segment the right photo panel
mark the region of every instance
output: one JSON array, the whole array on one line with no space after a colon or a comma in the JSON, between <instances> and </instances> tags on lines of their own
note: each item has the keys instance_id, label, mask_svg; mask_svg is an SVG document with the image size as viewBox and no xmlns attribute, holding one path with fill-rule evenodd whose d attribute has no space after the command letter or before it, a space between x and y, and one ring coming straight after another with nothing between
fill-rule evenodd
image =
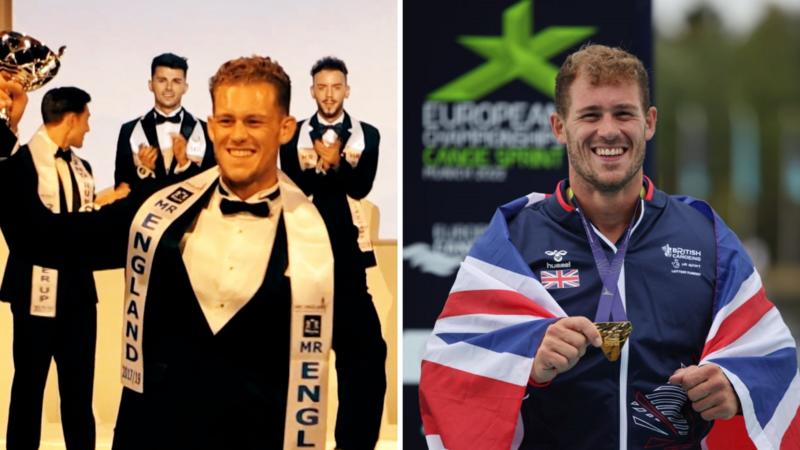
<instances>
[{"instance_id":1,"label":"right photo panel","mask_svg":"<svg viewBox=\"0 0 800 450\"><path fill-rule=\"evenodd\" d=\"M789 1L733 3L709 1L623 0L611 4L580 0L403 2L403 289L402 440L404 449L800 449L800 380L796 340L800 327L800 92L796 80L800 70L800 5Z\"/></svg>"}]
</instances>

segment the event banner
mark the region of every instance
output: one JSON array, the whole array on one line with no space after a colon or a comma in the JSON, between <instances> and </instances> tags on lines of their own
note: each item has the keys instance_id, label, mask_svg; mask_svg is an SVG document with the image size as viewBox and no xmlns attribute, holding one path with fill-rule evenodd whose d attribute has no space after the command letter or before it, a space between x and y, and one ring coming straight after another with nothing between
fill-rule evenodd
<instances>
[{"instance_id":1,"label":"event banner","mask_svg":"<svg viewBox=\"0 0 800 450\"><path fill-rule=\"evenodd\" d=\"M567 152L551 134L549 119L554 110L555 75L567 55L589 42L621 47L638 56L652 70L652 24L650 0L621 0L609 3L586 0L440 0L433 2L408 0L403 3L403 216L404 428L404 449L425 449L417 398L420 358L432 326L443 305L459 265L476 237L483 231L497 206L531 192L552 192L557 181L567 176ZM654 153L651 147L646 163L647 173Z\"/></svg>"}]
</instances>

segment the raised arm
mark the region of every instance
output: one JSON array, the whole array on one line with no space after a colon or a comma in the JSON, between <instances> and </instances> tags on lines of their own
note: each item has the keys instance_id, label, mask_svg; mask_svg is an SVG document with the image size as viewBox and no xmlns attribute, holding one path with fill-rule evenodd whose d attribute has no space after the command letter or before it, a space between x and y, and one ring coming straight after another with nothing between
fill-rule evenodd
<instances>
[{"instance_id":1,"label":"raised arm","mask_svg":"<svg viewBox=\"0 0 800 450\"><path fill-rule=\"evenodd\" d=\"M0 72L0 105L0 109L4 109L7 113L8 119L7 123L0 121L0 160L9 157L18 140L16 134L18 125L26 108L28 100L27 95L21 85L14 81L7 80L5 72Z\"/></svg>"}]
</instances>

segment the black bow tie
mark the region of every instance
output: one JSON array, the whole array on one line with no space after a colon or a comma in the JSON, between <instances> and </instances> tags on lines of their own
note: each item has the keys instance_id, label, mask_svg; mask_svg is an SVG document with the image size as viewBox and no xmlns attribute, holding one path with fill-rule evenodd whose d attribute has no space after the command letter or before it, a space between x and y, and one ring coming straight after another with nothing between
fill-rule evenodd
<instances>
[{"instance_id":1,"label":"black bow tie","mask_svg":"<svg viewBox=\"0 0 800 450\"><path fill-rule=\"evenodd\" d=\"M258 217L270 217L270 211L269 202L273 201L278 198L281 190L277 189L256 203L252 203L236 200L231 200L227 198L222 198L220 204L220 209L223 215L233 214L243 212L247 212ZM219 192L223 195L228 195L224 188L220 184L218 187Z\"/></svg>"},{"instance_id":2,"label":"black bow tie","mask_svg":"<svg viewBox=\"0 0 800 450\"><path fill-rule=\"evenodd\" d=\"M270 213L269 205L267 202L249 203L241 201L231 200L223 198L220 203L220 209L223 215L228 215L243 212L247 212L258 217L269 217Z\"/></svg>"},{"instance_id":3,"label":"black bow tie","mask_svg":"<svg viewBox=\"0 0 800 450\"><path fill-rule=\"evenodd\" d=\"M176 123L181 123L181 114L179 113L169 117L163 115L155 111L155 121L156 125L162 124L166 122Z\"/></svg>"},{"instance_id":4,"label":"black bow tie","mask_svg":"<svg viewBox=\"0 0 800 450\"><path fill-rule=\"evenodd\" d=\"M320 124L319 128L323 133L329 130L332 130L336 132L336 134L342 134L342 131L344 131L344 122L340 122L332 125L324 125Z\"/></svg>"},{"instance_id":5,"label":"black bow tie","mask_svg":"<svg viewBox=\"0 0 800 450\"><path fill-rule=\"evenodd\" d=\"M72 151L70 150L66 150L59 148L55 154L55 158L60 158L66 161L67 163L71 163L72 157Z\"/></svg>"},{"instance_id":6,"label":"black bow tie","mask_svg":"<svg viewBox=\"0 0 800 450\"><path fill-rule=\"evenodd\" d=\"M324 134L328 130L333 130L339 136L341 136L345 130L343 121L333 125L319 124L315 129L320 135Z\"/></svg>"}]
</instances>

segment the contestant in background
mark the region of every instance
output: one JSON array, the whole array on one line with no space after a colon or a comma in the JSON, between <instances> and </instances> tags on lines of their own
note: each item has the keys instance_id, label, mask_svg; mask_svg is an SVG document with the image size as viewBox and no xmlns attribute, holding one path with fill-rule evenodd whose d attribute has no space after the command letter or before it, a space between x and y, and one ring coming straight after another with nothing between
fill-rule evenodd
<instances>
[{"instance_id":1,"label":"contestant in background","mask_svg":"<svg viewBox=\"0 0 800 450\"><path fill-rule=\"evenodd\" d=\"M329 56L316 61L311 70L312 82L310 93L317 106L317 112L309 118L299 122L292 140L281 147L281 167L306 194L313 197L313 202L320 212L332 236L342 236L331 244L338 247L359 247L364 267L373 267L376 263L370 240L367 220L358 200L365 198L372 188L377 169L380 135L375 127L354 117L344 109L344 102L349 96L351 90L347 80L348 68L343 60Z\"/></svg>"},{"instance_id":2,"label":"contestant in background","mask_svg":"<svg viewBox=\"0 0 800 450\"><path fill-rule=\"evenodd\" d=\"M8 449L29 449L39 447L43 395L51 360L55 359L58 375L62 423L67 449L87 449L95 446L95 425L92 409L92 401L96 331L96 292L92 270L71 265L56 268L32 263L34 256L27 251L27 241L41 239L29 229L26 215L17 208L4 208L0 224L9 248L9 255L0 295L0 299L10 303L13 316L13 346L14 376L11 395L7 439ZM82 146L85 134L89 131L89 94L76 87L59 87L44 94L41 107L43 124L29 141L2 162L2 196L15 196L15 201L29 205L43 205L54 214L82 211L92 207L94 200L94 182L89 164L73 153ZM17 83L4 82L1 89L11 101L9 126L0 123L3 153L15 147L13 132L26 104L26 98ZM45 230L61 239L72 239L70 235L61 235L58 230ZM65 257L78 259L77 253ZM79 245L91 246L90 240Z\"/></svg>"},{"instance_id":3,"label":"contestant in background","mask_svg":"<svg viewBox=\"0 0 800 450\"><path fill-rule=\"evenodd\" d=\"M188 89L187 77L188 67L187 59L172 53L165 53L154 57L151 64L151 77L148 81L148 89L153 93L154 107L143 115L123 124L118 136L115 169L115 186L123 195L128 188L133 189L140 185L143 179L152 178L177 182L177 176L192 166L204 169L215 165L213 147L208 135L206 122L198 119L181 106L182 98Z\"/></svg>"}]
</instances>

